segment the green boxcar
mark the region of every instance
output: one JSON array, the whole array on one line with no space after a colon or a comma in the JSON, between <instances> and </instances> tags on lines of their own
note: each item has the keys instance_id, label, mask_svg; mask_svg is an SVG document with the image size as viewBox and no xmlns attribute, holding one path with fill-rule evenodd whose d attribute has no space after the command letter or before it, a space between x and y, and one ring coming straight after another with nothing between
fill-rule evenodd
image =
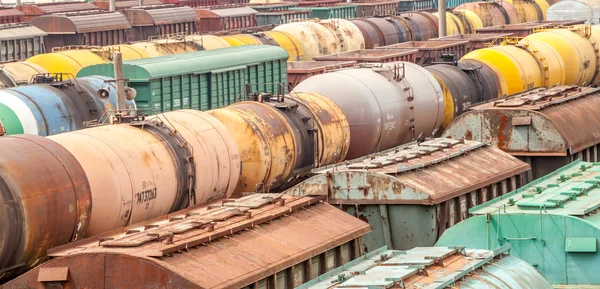
<instances>
[{"instance_id":1,"label":"green boxcar","mask_svg":"<svg viewBox=\"0 0 600 289\"><path fill-rule=\"evenodd\" d=\"M302 10L284 10L266 11L258 13L256 17L257 19L257 25L278 25L285 24L289 23L293 21L309 19L311 11L303 8Z\"/></svg>"},{"instance_id":2,"label":"green boxcar","mask_svg":"<svg viewBox=\"0 0 600 289\"><path fill-rule=\"evenodd\" d=\"M260 12L267 11L277 11L288 10L291 8L297 7L297 3L287 3L283 4L270 4L260 5L254 4L248 7Z\"/></svg>"},{"instance_id":3,"label":"green boxcar","mask_svg":"<svg viewBox=\"0 0 600 289\"><path fill-rule=\"evenodd\" d=\"M136 103L139 108L151 108L154 112L174 110L188 108L204 110L208 110L228 105L234 102L245 99L246 85L252 84L252 90L256 91L276 93L281 91L282 84L287 84L287 65L288 53L280 47L263 45L250 45L194 52L151 58L124 61L124 74L129 86L137 90ZM107 63L90 66L83 69L78 73L78 77L93 75L102 75L114 77L113 63Z\"/></svg>"},{"instance_id":4,"label":"green boxcar","mask_svg":"<svg viewBox=\"0 0 600 289\"><path fill-rule=\"evenodd\" d=\"M319 7L305 7L291 8L291 10L311 10L310 18L329 19L339 18L343 19L356 18L356 11L357 5L345 5L341 6Z\"/></svg>"}]
</instances>

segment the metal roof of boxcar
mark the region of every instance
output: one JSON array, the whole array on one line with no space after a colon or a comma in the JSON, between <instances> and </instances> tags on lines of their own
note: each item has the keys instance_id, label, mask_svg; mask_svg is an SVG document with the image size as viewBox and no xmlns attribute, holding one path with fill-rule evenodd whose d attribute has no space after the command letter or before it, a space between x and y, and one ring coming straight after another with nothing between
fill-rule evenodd
<instances>
[{"instance_id":1,"label":"metal roof of boxcar","mask_svg":"<svg viewBox=\"0 0 600 289\"><path fill-rule=\"evenodd\" d=\"M339 165L335 165L315 170L320 174L309 179L288 191L289 194L310 194L318 192L327 193L326 187L333 183L329 203L352 204L376 203L381 204L437 204L455 197L495 183L528 170L529 165L498 149L479 142L439 138L426 141L422 143L412 143L361 158Z\"/></svg>"},{"instance_id":2,"label":"metal roof of boxcar","mask_svg":"<svg viewBox=\"0 0 600 289\"><path fill-rule=\"evenodd\" d=\"M35 37L46 36L47 33L30 24L8 24L6 25L0 25L0 40L4 40L23 39Z\"/></svg>"},{"instance_id":3,"label":"metal roof of boxcar","mask_svg":"<svg viewBox=\"0 0 600 289\"><path fill-rule=\"evenodd\" d=\"M453 121L444 134L456 138L464 137L479 141L489 142L503 150L515 155L567 155L568 151L575 153L594 145L600 143L600 114L597 113L600 108L600 89L596 88L569 86L558 86L553 88L541 89L535 89L486 103L474 106ZM527 128L530 137L522 137L523 128Z\"/></svg>"},{"instance_id":4,"label":"metal roof of boxcar","mask_svg":"<svg viewBox=\"0 0 600 289\"><path fill-rule=\"evenodd\" d=\"M595 163L576 161L544 177L538 179L502 197L472 208L469 212L475 215L484 215L490 213L510 214L514 213L539 215L541 210L548 214L573 216L580 217L585 219L600 208L600 163ZM592 218L596 226L600 229L600 219Z\"/></svg>"},{"instance_id":5,"label":"metal roof of boxcar","mask_svg":"<svg viewBox=\"0 0 600 289\"><path fill-rule=\"evenodd\" d=\"M22 16L25 14L20 11L16 9L8 8L2 8L4 9L0 9L0 17L13 16Z\"/></svg>"},{"instance_id":6,"label":"metal roof of boxcar","mask_svg":"<svg viewBox=\"0 0 600 289\"><path fill-rule=\"evenodd\" d=\"M79 11L98 10L98 7L89 2L55 2L53 3L36 4L32 5L39 9L45 14L49 14L70 12Z\"/></svg>"},{"instance_id":7,"label":"metal roof of boxcar","mask_svg":"<svg viewBox=\"0 0 600 289\"><path fill-rule=\"evenodd\" d=\"M124 9L123 11L130 21L132 26L137 26L156 25L173 23L194 22L196 21L197 15L194 9L188 6L178 7L161 7L163 6L156 7L146 6L144 7L135 7L128 9Z\"/></svg>"},{"instance_id":8,"label":"metal roof of boxcar","mask_svg":"<svg viewBox=\"0 0 600 289\"><path fill-rule=\"evenodd\" d=\"M364 288L394 288L417 289L466 288L515 288L553 288L531 265L508 254L508 250L512 247L508 245L497 250L486 250L468 249L457 247L419 247L406 251L388 250L384 247L324 274L313 280L301 285L297 289Z\"/></svg>"},{"instance_id":9,"label":"metal roof of boxcar","mask_svg":"<svg viewBox=\"0 0 600 289\"><path fill-rule=\"evenodd\" d=\"M38 17L32 20L32 24L50 34L77 33L128 29L130 26L125 16L117 12L108 13L100 12L92 12L88 13L71 13L47 15Z\"/></svg>"},{"instance_id":10,"label":"metal roof of boxcar","mask_svg":"<svg viewBox=\"0 0 600 289\"><path fill-rule=\"evenodd\" d=\"M219 9L215 9L211 10L213 13L221 17L230 17L241 16L258 14L258 11L255 10L249 7L235 7L237 8Z\"/></svg>"},{"instance_id":11,"label":"metal roof of boxcar","mask_svg":"<svg viewBox=\"0 0 600 289\"><path fill-rule=\"evenodd\" d=\"M254 64L266 61L270 61L280 59L287 59L289 56L285 50L279 47L267 45L250 45L246 46L229 47L221 49L208 50L157 57L133 60L124 62L124 75L132 81L139 80L145 80L176 75L199 73L208 72L227 68ZM78 77L96 74L110 76L114 74L112 63L105 63L86 67L78 73Z\"/></svg>"},{"instance_id":12,"label":"metal roof of boxcar","mask_svg":"<svg viewBox=\"0 0 600 289\"><path fill-rule=\"evenodd\" d=\"M233 200L226 200L213 205L195 207L159 218L50 250L49 255L56 258L49 262L47 267L65 266L70 268L82 265L84 260L98 256L105 258L126 258L128 263L126 270L132 270L131 278L143 278L151 275L171 283L169 288L179 288L176 283L189 285L184 288L240 288L355 239L372 230L368 224L322 201L323 196L296 197L279 194L256 194ZM101 270L93 266L110 266L106 264L86 264L90 273ZM108 269L101 279L112 280ZM135 280L122 280L133 284Z\"/></svg>"}]
</instances>

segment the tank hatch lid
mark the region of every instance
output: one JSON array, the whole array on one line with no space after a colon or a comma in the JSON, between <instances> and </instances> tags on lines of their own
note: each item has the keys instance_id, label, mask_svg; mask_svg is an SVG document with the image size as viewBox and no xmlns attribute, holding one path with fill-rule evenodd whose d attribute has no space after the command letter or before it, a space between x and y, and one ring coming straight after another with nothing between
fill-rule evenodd
<instances>
[{"instance_id":1,"label":"tank hatch lid","mask_svg":"<svg viewBox=\"0 0 600 289\"><path fill-rule=\"evenodd\" d=\"M197 206L165 216L52 249L48 254L72 270L77 270L81 261L100 256L109 263L111 256L128 260L131 268L161 271L157 273L178 280L184 279L199 288L241 288L341 245L349 242L371 231L370 225L324 202L324 196L311 196L301 197L278 194L256 194L233 200L222 200L209 205ZM87 265L86 273L71 272L73 277L90 278L97 275L90 273L102 269ZM111 278L111 273L106 271L106 278Z\"/></svg>"},{"instance_id":2,"label":"tank hatch lid","mask_svg":"<svg viewBox=\"0 0 600 289\"><path fill-rule=\"evenodd\" d=\"M340 164L319 168L314 170L317 175L289 189L286 194L296 195L329 194L328 201L333 204L367 204L375 202L379 204L437 204L450 199L512 177L528 170L529 165L506 153L480 142L440 138L435 138L419 143L415 142Z\"/></svg>"},{"instance_id":3,"label":"tank hatch lid","mask_svg":"<svg viewBox=\"0 0 600 289\"><path fill-rule=\"evenodd\" d=\"M519 282L511 282L515 279L521 279L524 274L534 276L543 283L536 284L537 288L551 288L551 287L535 269L524 262L507 255L512 245L508 244L496 250L485 250L467 249L460 247L419 247L406 251L388 250L384 247L344 265L298 287L296 289L363 288L418 288L423 289L456 288L462 288L461 283L469 284L469 288L496 288L495 286L491 287L488 278L512 280L503 284L519 284ZM525 265L520 272L502 269L504 266L485 266L508 261ZM477 276L486 274L486 278L480 278ZM522 288L520 287L506 287L510 288ZM495 268L500 268L497 272Z\"/></svg>"},{"instance_id":4,"label":"tank hatch lid","mask_svg":"<svg viewBox=\"0 0 600 289\"><path fill-rule=\"evenodd\" d=\"M526 214L544 214L567 215L585 218L596 212L600 206L600 163L593 163L576 161L544 177L536 180L510 193L473 208L468 212L478 215L492 213L509 214L513 213Z\"/></svg>"}]
</instances>

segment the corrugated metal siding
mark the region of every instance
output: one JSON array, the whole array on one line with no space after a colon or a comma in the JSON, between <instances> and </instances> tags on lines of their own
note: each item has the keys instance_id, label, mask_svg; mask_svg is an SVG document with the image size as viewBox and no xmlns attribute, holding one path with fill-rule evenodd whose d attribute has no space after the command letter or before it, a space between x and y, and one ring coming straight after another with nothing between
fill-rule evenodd
<instances>
[{"instance_id":1,"label":"corrugated metal siding","mask_svg":"<svg viewBox=\"0 0 600 289\"><path fill-rule=\"evenodd\" d=\"M93 32L97 31L120 30L127 29L131 27L126 17L122 14L117 12L112 13L103 13L86 15L78 16L68 16L68 17L76 27L78 33Z\"/></svg>"},{"instance_id":2,"label":"corrugated metal siding","mask_svg":"<svg viewBox=\"0 0 600 289\"><path fill-rule=\"evenodd\" d=\"M0 9L0 17L18 16L24 16L24 15L21 11L14 9Z\"/></svg>"},{"instance_id":3,"label":"corrugated metal siding","mask_svg":"<svg viewBox=\"0 0 600 289\"><path fill-rule=\"evenodd\" d=\"M24 60L35 55L40 54L45 52L44 45L44 38L47 34L34 26L28 25L8 25L0 27L0 62L7 62L20 60Z\"/></svg>"},{"instance_id":4,"label":"corrugated metal siding","mask_svg":"<svg viewBox=\"0 0 600 289\"><path fill-rule=\"evenodd\" d=\"M249 7L238 7L240 8L219 9L210 10L213 12L213 13L221 17L230 17L241 16L258 14L259 13L255 10Z\"/></svg>"},{"instance_id":5,"label":"corrugated metal siding","mask_svg":"<svg viewBox=\"0 0 600 289\"><path fill-rule=\"evenodd\" d=\"M35 6L40 9L45 14L50 14L70 12L81 11L98 10L98 7L97 7L91 3L87 2L73 2L69 3L57 3L39 4Z\"/></svg>"},{"instance_id":6,"label":"corrugated metal siding","mask_svg":"<svg viewBox=\"0 0 600 289\"><path fill-rule=\"evenodd\" d=\"M9 40L30 38L37 37L42 37L48 34L36 27L29 24L20 24L18 25L8 25L0 26L0 40Z\"/></svg>"}]
</instances>

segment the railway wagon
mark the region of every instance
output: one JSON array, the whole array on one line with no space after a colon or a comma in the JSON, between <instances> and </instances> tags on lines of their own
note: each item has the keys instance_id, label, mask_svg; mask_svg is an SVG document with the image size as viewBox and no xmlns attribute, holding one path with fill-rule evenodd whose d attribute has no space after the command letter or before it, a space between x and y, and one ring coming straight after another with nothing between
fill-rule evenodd
<instances>
[{"instance_id":1,"label":"railway wagon","mask_svg":"<svg viewBox=\"0 0 600 289\"><path fill-rule=\"evenodd\" d=\"M35 76L31 85L22 86L0 90L0 119L6 135L21 134L29 134L45 136L78 130L85 128L84 122L100 119L106 111L116 108L116 89L111 78L100 76L94 76L72 79L67 75L55 74L42 74ZM96 92L101 89L105 89L110 93L105 97L99 97ZM127 109L135 109L135 102L127 100Z\"/></svg>"},{"instance_id":2,"label":"railway wagon","mask_svg":"<svg viewBox=\"0 0 600 289\"><path fill-rule=\"evenodd\" d=\"M270 25L268 24L277 25L286 24L294 21L305 20L310 19L310 10L274 10L272 11L262 11L257 14L257 24L260 25Z\"/></svg>"},{"instance_id":3,"label":"railway wagon","mask_svg":"<svg viewBox=\"0 0 600 289\"><path fill-rule=\"evenodd\" d=\"M127 32L131 27L126 17L122 14L118 12L103 12L76 12L61 14L43 15L32 20L32 24L48 34L45 38L45 47L49 51L56 47L85 45L96 46L102 46L122 44L128 41Z\"/></svg>"},{"instance_id":4,"label":"railway wagon","mask_svg":"<svg viewBox=\"0 0 600 289\"><path fill-rule=\"evenodd\" d=\"M188 108L207 110L225 106L245 98L247 92L256 91L276 93L282 92L283 84L287 83L287 68L286 63L288 56L286 51L276 46L252 45L186 53L169 56L158 57L128 61L124 61L124 75L129 81L129 86L137 90L136 104L140 108L146 108L155 112L160 112ZM85 67L78 73L78 77L94 75L113 76L113 63L106 63ZM254 86L247 88L248 82Z\"/></svg>"},{"instance_id":5,"label":"railway wagon","mask_svg":"<svg viewBox=\"0 0 600 289\"><path fill-rule=\"evenodd\" d=\"M30 22L34 19L40 16L56 14L57 13L66 13L88 11L97 11L100 9L91 3L87 2L66 1L64 2L42 3L38 3L19 5L15 7L24 14L24 22Z\"/></svg>"},{"instance_id":6,"label":"railway wagon","mask_svg":"<svg viewBox=\"0 0 600 289\"><path fill-rule=\"evenodd\" d=\"M527 176L527 182L539 178L577 159L585 161L598 162L599 158L600 120L594 112L600 109L600 89L596 88L569 86L557 86L552 88L542 89L535 89L504 98L473 106L466 112L456 118L443 134L446 136L490 143L502 150L527 162L532 166L532 170Z\"/></svg>"},{"instance_id":7,"label":"railway wagon","mask_svg":"<svg viewBox=\"0 0 600 289\"><path fill-rule=\"evenodd\" d=\"M16 9L12 8L6 8L2 7L1 9L0 7L0 24L8 24L25 22L25 15L20 11Z\"/></svg>"},{"instance_id":8,"label":"railway wagon","mask_svg":"<svg viewBox=\"0 0 600 289\"><path fill-rule=\"evenodd\" d=\"M115 7L117 11L121 11L125 9L139 6L140 0L117 0L115 3ZM95 5L100 9L108 11L110 8L110 0L97 0L90 2ZM156 0L143 0L144 5L147 6L159 5L163 5L162 1ZM170 4L172 3L163 3L165 4Z\"/></svg>"},{"instance_id":9,"label":"railway wagon","mask_svg":"<svg viewBox=\"0 0 600 289\"><path fill-rule=\"evenodd\" d=\"M334 288L415 288L442 289L446 288L461 289L477 288L482 289L526 289L530 288L545 289L553 288L549 282L530 264L510 254L512 246L508 245L495 250L476 249L467 247L418 247L405 251L389 250L386 246L371 252L296 288L299 289Z\"/></svg>"},{"instance_id":10,"label":"railway wagon","mask_svg":"<svg viewBox=\"0 0 600 289\"><path fill-rule=\"evenodd\" d=\"M357 17L357 5L345 5L341 6L337 5L335 6L317 7L313 7L305 6L293 8L289 8L289 10L311 10L310 16L311 18L326 19L348 19Z\"/></svg>"},{"instance_id":11,"label":"railway wagon","mask_svg":"<svg viewBox=\"0 0 600 289\"><path fill-rule=\"evenodd\" d=\"M588 1L562 0L552 4L547 11L547 20L578 20L585 21L586 24L600 24L600 4L596 1Z\"/></svg>"},{"instance_id":12,"label":"railway wagon","mask_svg":"<svg viewBox=\"0 0 600 289\"><path fill-rule=\"evenodd\" d=\"M165 0L161 3L168 4L173 4L177 6L202 7L204 7L215 6L221 4L219 0ZM150 4L146 4L148 0L144 0L144 5L148 5Z\"/></svg>"},{"instance_id":13,"label":"railway wagon","mask_svg":"<svg viewBox=\"0 0 600 289\"><path fill-rule=\"evenodd\" d=\"M398 7L399 1L377 1L375 2L361 2L353 3L353 5L356 5L356 17L368 17L387 16L396 15L398 11ZM343 4L335 4L338 5L345 5Z\"/></svg>"},{"instance_id":14,"label":"railway wagon","mask_svg":"<svg viewBox=\"0 0 600 289\"><path fill-rule=\"evenodd\" d=\"M595 288L600 282L598 271L598 264L600 257L598 250L598 241L600 234L597 210L600 206L600 191L599 187L600 163L585 162L578 160L536 180L523 187L469 210L472 217L447 230L441 237L435 246L464 246L481 249L492 250L508 245L512 245L512 255L534 265L539 272L556 288Z\"/></svg>"},{"instance_id":15,"label":"railway wagon","mask_svg":"<svg viewBox=\"0 0 600 289\"><path fill-rule=\"evenodd\" d=\"M386 46L377 47L377 49L382 49L393 50L398 48L401 49L417 49L417 54L415 60L416 63L420 65L430 65L441 60L439 58L449 58L450 61L454 61L460 59L466 52L466 48L468 44L468 41L458 41L454 40L444 41L435 41L431 40L429 41L412 41Z\"/></svg>"},{"instance_id":16,"label":"railway wagon","mask_svg":"<svg viewBox=\"0 0 600 289\"><path fill-rule=\"evenodd\" d=\"M234 8L212 9L201 9L199 8L195 9L198 16L197 19L197 33L207 33L211 32L233 30L253 27L257 26L257 21L256 16L259 12L249 7L238 7Z\"/></svg>"},{"instance_id":17,"label":"railway wagon","mask_svg":"<svg viewBox=\"0 0 600 289\"><path fill-rule=\"evenodd\" d=\"M366 221L373 227L373 231L360 239L364 250L372 251L384 245L397 250L407 250L417 246L433 246L444 231L469 217L468 210L487 201L507 193L523 185L523 173L529 169L529 165L496 148L477 142L438 138L419 143L412 143L336 165L314 170L317 175L284 192L293 195L326 195L329 203L354 216ZM410 222L406 220L421 220L417 222Z\"/></svg>"},{"instance_id":18,"label":"railway wagon","mask_svg":"<svg viewBox=\"0 0 600 289\"><path fill-rule=\"evenodd\" d=\"M288 61L287 67L289 87L292 89L301 82L307 78L319 74L321 74L338 69L355 66L354 65L358 63L355 61L304 61L306 62L298 61Z\"/></svg>"},{"instance_id":19,"label":"railway wagon","mask_svg":"<svg viewBox=\"0 0 600 289\"><path fill-rule=\"evenodd\" d=\"M192 34L196 31L196 21L197 15L194 9L189 7L174 7L161 5L163 6L148 6L125 9L122 12L126 17L131 25L129 41L147 41L150 37L163 36L179 33Z\"/></svg>"},{"instance_id":20,"label":"railway wagon","mask_svg":"<svg viewBox=\"0 0 600 289\"><path fill-rule=\"evenodd\" d=\"M163 288L270 288L291 289L362 256L358 238L370 230L369 225L338 210L333 206L323 202L321 197L295 197L278 194L257 194L238 199L212 203L210 209L205 206L193 208L120 229L51 250L51 260L4 285L3 288L35 288L57 284L68 287L85 287L91 284L104 284L95 288L129 287L133 286L145 288L159 286ZM160 236L172 235L171 241L165 243ZM79 254L71 254L74 247L83 249ZM46 277L49 272L55 272L54 277ZM219 259L219 264L215 265L215 258Z\"/></svg>"},{"instance_id":21,"label":"railway wagon","mask_svg":"<svg viewBox=\"0 0 600 289\"><path fill-rule=\"evenodd\" d=\"M44 39L47 35L47 33L29 24L5 24L0 26L0 62L9 62L23 60L38 54L45 53Z\"/></svg>"}]
</instances>

